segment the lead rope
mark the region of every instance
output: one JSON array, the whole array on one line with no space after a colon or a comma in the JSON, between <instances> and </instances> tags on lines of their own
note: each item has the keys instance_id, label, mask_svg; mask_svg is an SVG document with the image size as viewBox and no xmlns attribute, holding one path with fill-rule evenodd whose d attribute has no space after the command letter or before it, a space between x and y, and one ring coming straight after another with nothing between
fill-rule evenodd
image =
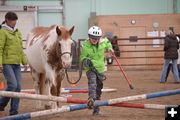
<instances>
[{"instance_id":1,"label":"lead rope","mask_svg":"<svg viewBox=\"0 0 180 120\"><path fill-rule=\"evenodd\" d=\"M69 84L77 84L80 80L82 76L83 64L81 64L79 66L79 78L73 82L69 79L68 70L66 68L65 71L66 77ZM85 61L83 59L82 63Z\"/></svg>"},{"instance_id":2,"label":"lead rope","mask_svg":"<svg viewBox=\"0 0 180 120\"><path fill-rule=\"evenodd\" d=\"M66 68L65 71L66 77L69 84L77 84L80 80L82 76L83 65L81 63L79 66L79 78L77 80L73 81L69 79L68 70ZM72 39L73 43L74 43L75 51L75 56L77 56L76 48L77 44L75 40ZM72 51L72 50L71 49L71 51Z\"/></svg>"}]
</instances>

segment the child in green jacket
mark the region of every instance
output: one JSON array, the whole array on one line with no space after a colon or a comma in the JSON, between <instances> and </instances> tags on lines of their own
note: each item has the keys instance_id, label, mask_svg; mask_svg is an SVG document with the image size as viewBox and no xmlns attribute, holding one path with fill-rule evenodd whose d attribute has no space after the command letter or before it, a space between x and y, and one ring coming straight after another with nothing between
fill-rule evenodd
<instances>
[{"instance_id":1,"label":"child in green jacket","mask_svg":"<svg viewBox=\"0 0 180 120\"><path fill-rule=\"evenodd\" d=\"M101 91L103 87L103 80L105 79L104 75L105 67L105 51L110 51L113 55L114 53L111 43L110 42L107 38L102 38L102 29L97 26L93 26L88 30L89 39L85 40L82 46L81 52L80 59L86 71L87 79L88 77L88 82L89 96L87 105L91 110L93 107L93 115L98 115L99 113L99 107L94 107L94 101L96 100L100 100L102 92Z\"/></svg>"}]
</instances>

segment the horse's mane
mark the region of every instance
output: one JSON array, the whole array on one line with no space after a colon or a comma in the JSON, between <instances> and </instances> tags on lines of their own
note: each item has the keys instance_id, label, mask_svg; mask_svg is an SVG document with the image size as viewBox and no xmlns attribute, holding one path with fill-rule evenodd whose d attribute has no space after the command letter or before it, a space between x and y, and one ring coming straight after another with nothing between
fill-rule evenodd
<instances>
[{"instance_id":1,"label":"horse's mane","mask_svg":"<svg viewBox=\"0 0 180 120\"><path fill-rule=\"evenodd\" d=\"M45 36L46 35L57 26L55 25L53 25L49 27L37 27L32 30L32 32L35 36L33 37Z\"/></svg>"}]
</instances>

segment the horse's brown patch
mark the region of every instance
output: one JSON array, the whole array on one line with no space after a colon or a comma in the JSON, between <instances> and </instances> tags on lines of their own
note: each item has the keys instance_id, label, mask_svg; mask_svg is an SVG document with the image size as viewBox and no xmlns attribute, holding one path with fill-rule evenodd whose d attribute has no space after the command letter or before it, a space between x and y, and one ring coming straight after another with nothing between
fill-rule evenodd
<instances>
[{"instance_id":1,"label":"horse's brown patch","mask_svg":"<svg viewBox=\"0 0 180 120\"><path fill-rule=\"evenodd\" d=\"M57 96L60 95L60 94L61 90L60 92L61 88L61 83L64 78L65 74L66 73L62 72L58 74L56 78L57 86Z\"/></svg>"},{"instance_id":2,"label":"horse's brown patch","mask_svg":"<svg viewBox=\"0 0 180 120\"><path fill-rule=\"evenodd\" d=\"M50 88L51 93L53 96L57 96L57 87L56 86L52 84L51 89Z\"/></svg>"},{"instance_id":3,"label":"horse's brown patch","mask_svg":"<svg viewBox=\"0 0 180 120\"><path fill-rule=\"evenodd\" d=\"M57 73L58 75L56 77L56 85L52 85L51 90L51 94L55 96L59 96L61 91L60 92L61 87L61 83L65 75L65 73L61 72L62 73Z\"/></svg>"},{"instance_id":4,"label":"horse's brown patch","mask_svg":"<svg viewBox=\"0 0 180 120\"><path fill-rule=\"evenodd\" d=\"M47 46L48 45L44 45L43 48L43 50L46 50Z\"/></svg>"},{"instance_id":5,"label":"horse's brown patch","mask_svg":"<svg viewBox=\"0 0 180 120\"><path fill-rule=\"evenodd\" d=\"M33 38L30 43L30 47L35 41L35 38L40 37L42 37L44 43L49 37L49 32L56 27L55 26L54 24L53 26L49 27L38 27L33 29L32 32L34 34Z\"/></svg>"},{"instance_id":6,"label":"horse's brown patch","mask_svg":"<svg viewBox=\"0 0 180 120\"><path fill-rule=\"evenodd\" d=\"M33 34L34 32L34 36L39 37L40 36L44 36L48 34L53 28L54 30L55 25L54 25L50 27L38 27L33 29L32 32Z\"/></svg>"},{"instance_id":7,"label":"horse's brown patch","mask_svg":"<svg viewBox=\"0 0 180 120\"><path fill-rule=\"evenodd\" d=\"M31 46L34 42L34 40L36 36L34 36L32 40L31 40L29 45Z\"/></svg>"},{"instance_id":8,"label":"horse's brown patch","mask_svg":"<svg viewBox=\"0 0 180 120\"><path fill-rule=\"evenodd\" d=\"M46 35L43 39L43 43L48 39L50 35Z\"/></svg>"},{"instance_id":9,"label":"horse's brown patch","mask_svg":"<svg viewBox=\"0 0 180 120\"><path fill-rule=\"evenodd\" d=\"M48 56L48 60L47 61L50 66L57 71L59 71L63 68L62 64L61 55L61 48L59 47L61 47L59 43L57 42L55 42L49 49L48 53L47 51Z\"/></svg>"}]
</instances>

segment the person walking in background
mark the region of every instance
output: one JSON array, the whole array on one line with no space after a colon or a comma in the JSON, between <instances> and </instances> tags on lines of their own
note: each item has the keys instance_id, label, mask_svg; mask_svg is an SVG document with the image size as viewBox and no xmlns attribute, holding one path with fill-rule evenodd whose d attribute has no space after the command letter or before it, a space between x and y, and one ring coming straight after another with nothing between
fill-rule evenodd
<instances>
[{"instance_id":1,"label":"person walking in background","mask_svg":"<svg viewBox=\"0 0 180 120\"><path fill-rule=\"evenodd\" d=\"M110 40L110 41L112 45L112 47L114 51L116 57L120 57L120 51L118 43L118 37L117 36L113 36ZM111 55L107 55L106 60L107 60L107 64L113 64L113 59L114 59Z\"/></svg>"},{"instance_id":2,"label":"person walking in background","mask_svg":"<svg viewBox=\"0 0 180 120\"><path fill-rule=\"evenodd\" d=\"M111 43L115 54L117 56L115 57L120 57L120 49L118 43L118 37L117 36L113 36Z\"/></svg>"},{"instance_id":3,"label":"person walking in background","mask_svg":"<svg viewBox=\"0 0 180 120\"><path fill-rule=\"evenodd\" d=\"M7 82L7 88L4 90L8 91L19 92L21 91L21 69L20 64L26 65L27 64L27 60L23 51L22 40L20 31L17 28L16 30L16 25L18 18L18 16L13 12L7 12L5 16L5 21L2 23L0 31L0 67ZM18 114L18 111L20 99L18 98L1 97L0 100L0 111L4 111L5 108L10 100L11 100L10 106L9 115L13 115Z\"/></svg>"},{"instance_id":4,"label":"person walking in background","mask_svg":"<svg viewBox=\"0 0 180 120\"><path fill-rule=\"evenodd\" d=\"M166 82L167 70L170 63L172 61L173 70L174 82L174 83L178 83L180 82L179 77L179 75L177 65L178 54L179 44L174 33L173 34L172 30L168 30L166 33L165 41L164 46L164 51L165 51L164 55L164 59L165 59L162 72L160 80L160 83L162 83Z\"/></svg>"},{"instance_id":5,"label":"person walking in background","mask_svg":"<svg viewBox=\"0 0 180 120\"><path fill-rule=\"evenodd\" d=\"M83 65L85 70L86 70L86 74L88 79L88 82L89 96L87 104L88 108L93 109L93 115L98 115L100 110L99 111L99 107L94 107L94 101L96 100L100 100L102 92L103 84L103 80L105 80L104 72L105 70L105 64L104 57L105 59L105 54L104 54L106 50L112 52L110 53L114 54L114 51L110 42L107 38L102 38L102 29L97 26L92 26L88 31L89 38L85 40L82 46L82 48L80 56L80 60Z\"/></svg>"},{"instance_id":6,"label":"person walking in background","mask_svg":"<svg viewBox=\"0 0 180 120\"><path fill-rule=\"evenodd\" d=\"M180 48L178 51L178 57L177 64L179 76L180 79ZM176 36L176 37L178 41L180 47L180 40L178 36Z\"/></svg>"},{"instance_id":7,"label":"person walking in background","mask_svg":"<svg viewBox=\"0 0 180 120\"><path fill-rule=\"evenodd\" d=\"M173 74L173 68L172 61L171 61L168 67L166 77L165 83L166 82L169 75L170 71L171 70ZM178 56L177 65L179 76L180 79L180 48L178 51ZM180 46L180 40L178 36L175 37L177 38L179 44ZM174 33L172 34L175 34L173 29L169 29Z\"/></svg>"}]
</instances>

